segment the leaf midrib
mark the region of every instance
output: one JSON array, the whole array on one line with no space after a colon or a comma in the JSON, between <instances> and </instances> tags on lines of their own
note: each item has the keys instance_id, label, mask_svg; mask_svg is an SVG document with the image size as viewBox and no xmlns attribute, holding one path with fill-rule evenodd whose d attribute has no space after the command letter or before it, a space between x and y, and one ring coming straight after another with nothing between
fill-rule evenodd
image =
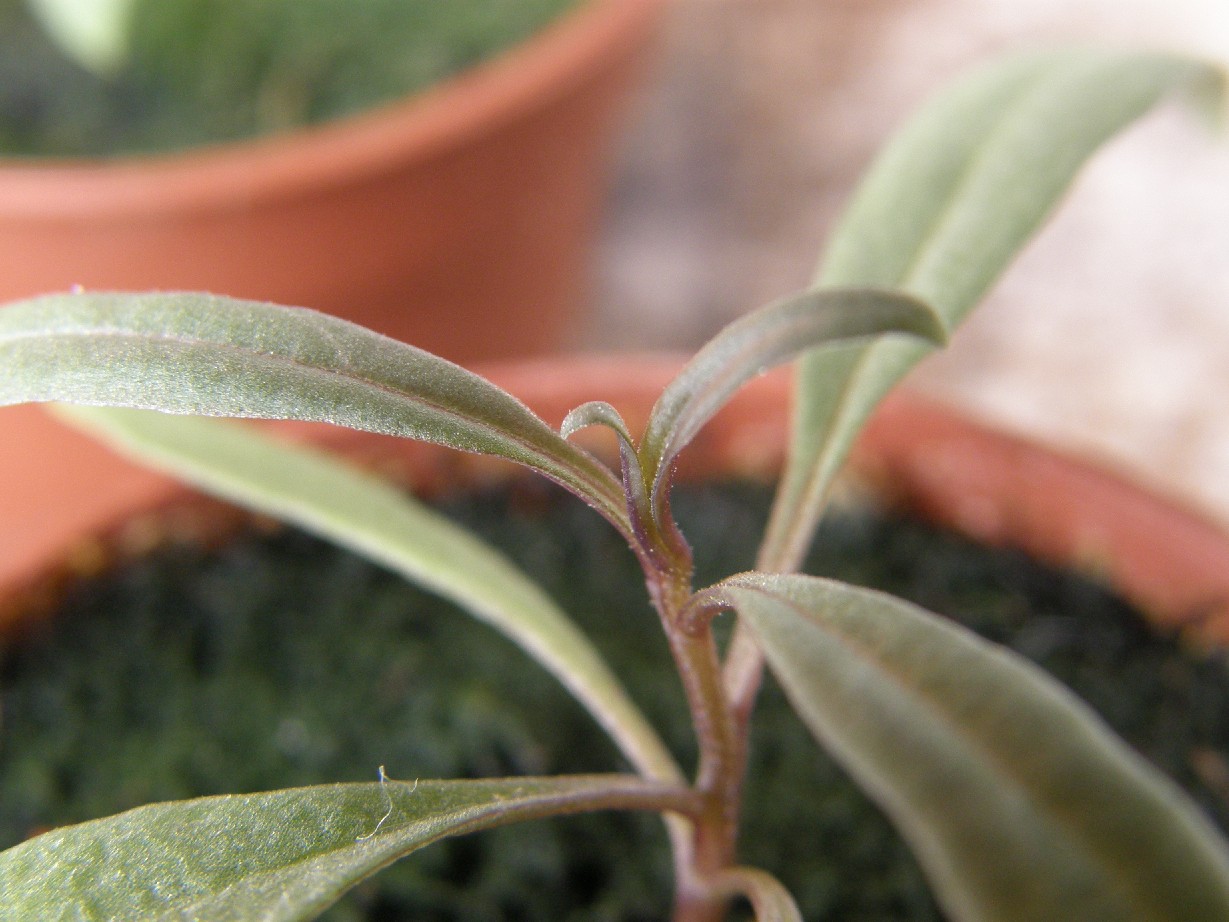
<instances>
[{"instance_id":1,"label":"leaf midrib","mask_svg":"<svg viewBox=\"0 0 1229 922\"><path fill-rule=\"evenodd\" d=\"M1005 124L1015 118L1022 99L1030 96L1053 75L1040 74L1023 81L1026 88L1016 95L1011 104L992 122L992 126L970 150L952 185L944 204L928 224L919 244L896 277L894 285L900 291L921 299L921 294L913 289L918 271L930 258L945 229L955 218L962 195L980 170L994 139ZM834 401L829 425L825 429L821 448L809 466L809 473L801 484L800 495L804 500L795 507L803 510L814 504L806 499L814 496L816 501L822 501L817 485L824 479L823 471L832 452L831 434L841 428L840 423L847 415L879 343L875 342L861 347L857 358ZM805 531L809 526L797 516L791 516L791 524L780 544L786 549L794 545L794 537ZM771 568L795 571L799 565L796 554L764 563L780 564ZM858 283L866 280L843 279L838 283L822 282L820 288L829 288ZM935 305L945 326L950 334L952 322L942 310L943 305Z\"/></svg>"},{"instance_id":2,"label":"leaf midrib","mask_svg":"<svg viewBox=\"0 0 1229 922\"><path fill-rule=\"evenodd\" d=\"M884 663L868 644L828 626L811 615L807 609L784 596L758 586L745 585L740 588L755 592L789 608L796 616L832 638L860 660L891 680L899 690L908 692L919 687L909 683L903 672ZM932 719L956 738L960 739L987 764L1000 770L1001 774L1011 780L1017 791L1029 792L1030 788L1011 764L998 757L980 741L979 737L961 732L963 727L945 713L940 702L934 695L924 693L904 695L919 704ZM1099 855L1098 850L1087 848L1087 840L1071 809L1055 809L1051 807L1045 810L1045 815L1052 818L1055 825L1076 833L1071 838L1086 845L1081 851L1091 863L1102 871L1105 878L1116 882L1119 894L1132 894L1138 891L1129 884L1130 875L1123 875L1117 864ZM1124 905L1134 905L1135 901L1128 896Z\"/></svg>"},{"instance_id":3,"label":"leaf midrib","mask_svg":"<svg viewBox=\"0 0 1229 922\"><path fill-rule=\"evenodd\" d=\"M1030 99L1047 83L1057 83L1067 75L1064 71L1056 76L1052 71L1044 71L1022 80L1020 89L997 117L992 120L991 127L970 149L963 166L954 178L944 204L934 217L913 254L897 276L897 286L915 296L920 297L911 287L921 266L928 261L938 240L945 236L942 232L954 219L965 193L980 170L1003 127L1015 119L1024 101ZM950 331L952 319L939 314Z\"/></svg>"},{"instance_id":4,"label":"leaf midrib","mask_svg":"<svg viewBox=\"0 0 1229 922\"><path fill-rule=\"evenodd\" d=\"M57 340L86 341L102 337L112 340L128 340L140 343L176 345L186 350L214 350L294 370L307 376L325 380L350 382L368 390L413 403L450 421L474 428L496 441L509 443L519 449L524 459L534 459L533 468L554 480L562 480L558 472L545 462L555 460L534 442L481 417L469 416L424 397L354 371L324 368L297 357L274 351L264 351L211 340L172 334L146 334L108 329L95 329L87 331L59 331L52 333L26 332L5 336L0 342L11 343L30 341L53 343ZM621 523L621 493L616 490L613 480L590 468L601 469L595 461L590 465L581 466L574 461L570 464L560 464L559 469L571 472L579 484L589 488L594 499L601 499L608 518L613 514ZM319 417L292 416L274 417L253 414L250 418L322 421ZM480 454L488 454L477 449L451 445L454 449ZM583 458L579 451L568 445L568 450L577 452L578 458ZM554 432L542 422L543 429Z\"/></svg>"}]
</instances>

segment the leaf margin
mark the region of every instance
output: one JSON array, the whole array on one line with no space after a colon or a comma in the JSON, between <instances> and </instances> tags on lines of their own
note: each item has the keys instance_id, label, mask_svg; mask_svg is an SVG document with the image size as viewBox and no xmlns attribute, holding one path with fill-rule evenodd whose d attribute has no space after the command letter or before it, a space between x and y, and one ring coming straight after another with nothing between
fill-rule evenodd
<instances>
[{"instance_id":1,"label":"leaf margin","mask_svg":"<svg viewBox=\"0 0 1229 922\"><path fill-rule=\"evenodd\" d=\"M193 292L75 292L37 296L5 305L0 313L0 405L50 401L159 410L168 413L252 418L305 420L427 441L465 452L493 455L531 468L580 496L625 534L630 532L618 480L603 463L563 438L512 394L454 363L333 316L306 309Z\"/></svg>"},{"instance_id":2,"label":"leaf margin","mask_svg":"<svg viewBox=\"0 0 1229 922\"><path fill-rule=\"evenodd\" d=\"M585 707L639 772L662 781L677 782L683 777L670 752L591 642L538 584L495 549L398 488L309 445L286 443L239 421L159 414L155 411L64 405L55 406L56 415L118 450L220 498L298 526L387 568L447 599L501 633L553 675Z\"/></svg>"},{"instance_id":3,"label":"leaf margin","mask_svg":"<svg viewBox=\"0 0 1229 922\"><path fill-rule=\"evenodd\" d=\"M1033 664L954 623L887 594L816 577L752 572L727 579L699 593L690 617L709 617L717 608L732 607L754 635L779 683L815 738L887 812L925 868L941 900L956 919L1007 922L1054 918L1120 918L1193 922L1229 913L1229 844L1176 786L1132 751L1077 697ZM977 777L983 767L960 773L957 762L965 751L988 753L982 761L1017 786L999 789ZM879 700L909 686L912 669L920 673L915 683L924 692L917 707L892 715ZM1028 738L1030 732L1062 726L1078 744L1057 749L1065 740ZM1114 892L1127 891L1119 900L1088 892L1089 868ZM994 837L1019 852L1013 866L999 853L984 867ZM1122 816L1123 791L1134 797L1143 817L1134 822ZM1135 844L1164 836L1166 841L1142 859L1129 853ZM1044 824L1023 829L1049 797ZM1140 880L1131 884L1119 865L1139 864ZM1067 890L1052 884L1068 874Z\"/></svg>"},{"instance_id":4,"label":"leaf margin","mask_svg":"<svg viewBox=\"0 0 1229 922\"><path fill-rule=\"evenodd\" d=\"M0 883L6 896L0 919L103 919L139 915L167 922L205 918L217 922L243 922L258 917L267 922L294 922L315 917L355 884L398 859L442 838L518 821L599 809L694 810L693 792L631 776L608 775L456 781L349 783L147 805L110 817L53 830L0 853ZM185 862L170 846L182 841L207 843L211 850ZM131 842L133 860L101 869L91 859L111 855ZM447 812L404 818L431 797L448 802ZM80 889L103 903L92 910L71 900ZM165 905L178 879L180 906ZM235 813L243 822L226 823L224 813ZM116 889L133 892L119 904ZM239 871L224 859L233 850ZM279 847L293 857L277 859ZM311 889L302 884L309 879L317 881ZM291 893L298 902L287 906ZM286 870L277 874L278 860Z\"/></svg>"}]
</instances>

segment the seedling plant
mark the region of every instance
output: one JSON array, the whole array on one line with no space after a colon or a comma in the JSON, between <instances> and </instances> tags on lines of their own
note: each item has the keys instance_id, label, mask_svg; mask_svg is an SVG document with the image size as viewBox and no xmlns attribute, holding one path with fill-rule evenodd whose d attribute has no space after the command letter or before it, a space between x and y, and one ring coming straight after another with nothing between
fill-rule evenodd
<instances>
[{"instance_id":1,"label":"seedling plant","mask_svg":"<svg viewBox=\"0 0 1229 922\"><path fill-rule=\"evenodd\" d=\"M831 241L813 287L745 315L706 344L663 392L638 438L612 405L596 400L573 409L557 431L495 385L442 359L316 312L200 294L74 292L31 299L0 309L0 402L58 401L64 418L201 488L332 539L427 586L503 632L565 685L615 741L630 771L598 776L396 781L372 765L374 781L157 804L45 833L0 854L0 917L16 919L312 919L365 877L441 837L583 810L640 810L663 814L674 856L676 922L717 922L741 899L761 922L801 919L791 896L770 873L738 862L741 792L757 689L767 666L812 734L886 812L915 852L946 912L955 920L1205 920L1229 918L1229 847L1186 797L1109 732L1083 704L1040 671L938 616L874 591L796 573L844 457L872 409L915 363L946 338L1031 235L1097 146L1177 90L1213 109L1223 104L1223 76L1209 65L1168 55L1070 49L1016 56L975 73L937 97L906 126L871 168ZM633 549L681 679L699 744L697 765L681 767L586 638L533 581L494 551L393 487L308 448L288 446L240 424L206 417L311 420L421 440L517 462L561 485L597 511ZM695 587L690 547L671 514L670 491L679 453L743 384L766 368L798 360L793 442L755 571ZM614 469L571 439L579 429L611 429L619 449ZM738 619L728 644L716 643L713 622Z\"/></svg>"}]
</instances>

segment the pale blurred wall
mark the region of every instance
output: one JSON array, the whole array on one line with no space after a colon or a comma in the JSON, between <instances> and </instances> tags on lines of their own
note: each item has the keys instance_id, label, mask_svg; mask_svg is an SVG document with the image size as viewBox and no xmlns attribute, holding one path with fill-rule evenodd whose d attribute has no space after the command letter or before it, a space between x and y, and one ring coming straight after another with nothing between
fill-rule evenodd
<instances>
[{"instance_id":1,"label":"pale blurred wall","mask_svg":"<svg viewBox=\"0 0 1229 922\"><path fill-rule=\"evenodd\" d=\"M603 250L597 314L581 344L588 347L692 347L734 315L806 284L825 232L863 165L894 125L943 80L996 52L1072 38L1197 51L1229 63L1229 0L674 0L655 68L622 157ZM1064 209L946 352L919 371L912 383L1014 427L1102 457L1210 507L1229 523L1229 137L1214 139L1172 106L1150 118L1107 150L1084 175Z\"/></svg>"}]
</instances>

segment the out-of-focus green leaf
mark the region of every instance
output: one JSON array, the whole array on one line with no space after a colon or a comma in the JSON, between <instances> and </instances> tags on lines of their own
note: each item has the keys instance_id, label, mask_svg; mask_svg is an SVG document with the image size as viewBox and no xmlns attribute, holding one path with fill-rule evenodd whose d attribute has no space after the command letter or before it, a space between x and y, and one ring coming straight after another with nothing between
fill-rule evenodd
<instances>
[{"instance_id":1,"label":"out-of-focus green leaf","mask_svg":"<svg viewBox=\"0 0 1229 922\"><path fill-rule=\"evenodd\" d=\"M102 76L111 76L122 67L128 57L130 17L135 0L26 0L26 4L65 53L82 66Z\"/></svg>"},{"instance_id":2,"label":"out-of-focus green leaf","mask_svg":"<svg viewBox=\"0 0 1229 922\"><path fill-rule=\"evenodd\" d=\"M371 559L442 595L504 633L556 676L601 723L639 772L673 782L683 778L668 751L589 641L544 591L499 552L394 487L311 448L285 444L250 427L227 421L123 409L63 406L58 410L65 418L119 449L220 497L296 525Z\"/></svg>"},{"instance_id":3,"label":"out-of-focus green leaf","mask_svg":"<svg viewBox=\"0 0 1229 922\"><path fill-rule=\"evenodd\" d=\"M940 899L954 919L1005 922L1049 922L1056 919L1192 922L1229 918L1229 853L1223 840L1179 789L1131 752L1079 699L1031 664L960 627L891 596L813 577L749 574L719 584L701 596L736 608L759 642L778 681L814 735L888 813L924 865Z\"/></svg>"},{"instance_id":4,"label":"out-of-focus green leaf","mask_svg":"<svg viewBox=\"0 0 1229 922\"><path fill-rule=\"evenodd\" d=\"M1105 141L1176 90L1190 89L1223 106L1225 75L1216 66L1175 56L1079 49L1019 55L975 73L934 98L889 144L863 181L832 240L816 282L821 287L866 285L905 291L933 306L950 330L957 325L1043 222L1088 157ZM806 357L800 375L791 458L760 566L769 570L793 569L806 548L830 484L856 434L878 401L927 351L917 343L897 340Z\"/></svg>"},{"instance_id":5,"label":"out-of-focus green leaf","mask_svg":"<svg viewBox=\"0 0 1229 922\"><path fill-rule=\"evenodd\" d=\"M502 457L533 468L582 497L626 533L628 526L622 492L615 476L594 458L565 440L513 396L480 377L438 357L341 320L317 312L202 294L172 293L77 293L39 297L0 308L0 404L47 401L152 409L178 414L323 421L352 428L424 440L461 450Z\"/></svg>"},{"instance_id":6,"label":"out-of-focus green leaf","mask_svg":"<svg viewBox=\"0 0 1229 922\"><path fill-rule=\"evenodd\" d=\"M527 819L601 809L676 809L686 806L688 793L626 776L575 776L479 781L389 782L325 786L149 805L108 818L54 830L0 853L0 919L15 922L106 922L123 919L229 922L285 922L314 918L351 887L401 857L442 838Z\"/></svg>"}]
</instances>

